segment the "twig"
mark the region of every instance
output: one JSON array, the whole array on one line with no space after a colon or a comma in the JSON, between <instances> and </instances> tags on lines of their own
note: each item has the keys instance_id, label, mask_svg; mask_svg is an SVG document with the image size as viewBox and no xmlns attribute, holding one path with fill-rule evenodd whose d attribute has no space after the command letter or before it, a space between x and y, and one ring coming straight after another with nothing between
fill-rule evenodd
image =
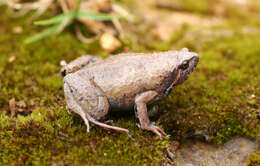
<instances>
[{"instance_id":1,"label":"twig","mask_svg":"<svg viewBox=\"0 0 260 166\"><path fill-rule=\"evenodd\" d=\"M100 37L100 34L98 34L95 36L91 38L86 38L82 33L78 25L75 25L75 29L76 35L79 40L84 43L90 43L96 40Z\"/></svg>"},{"instance_id":2,"label":"twig","mask_svg":"<svg viewBox=\"0 0 260 166\"><path fill-rule=\"evenodd\" d=\"M46 11L54 2L54 0L40 0L36 2L28 3L15 3L9 0L6 0L8 1L6 3L9 8L19 11L14 14L15 18L16 17L22 16L26 14L31 10L37 10L37 13L31 17L34 18L32 19L36 18Z\"/></svg>"}]
</instances>

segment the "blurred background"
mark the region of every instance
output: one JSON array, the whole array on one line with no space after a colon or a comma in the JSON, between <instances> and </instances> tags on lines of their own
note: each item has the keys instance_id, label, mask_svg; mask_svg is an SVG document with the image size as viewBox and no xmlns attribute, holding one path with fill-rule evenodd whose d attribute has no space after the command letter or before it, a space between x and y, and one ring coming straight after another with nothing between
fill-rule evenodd
<instances>
[{"instance_id":1,"label":"blurred background","mask_svg":"<svg viewBox=\"0 0 260 166\"><path fill-rule=\"evenodd\" d=\"M246 153L237 153L248 157L242 162L246 165L255 166L260 164L260 151L253 152L259 147L260 127L260 0L141 0L0 0L0 148L0 165L155 165L174 165L174 159L169 159L170 151L176 151L176 146L188 137L203 137L208 143L225 147L225 143L236 137L250 138L255 141ZM136 121L133 112L108 115L108 119L114 119L113 125L128 128L133 135L134 140L123 134L106 130L93 126L91 132L87 133L83 121L75 115L70 115L66 112L62 81L60 74L61 65L85 54L99 56L103 58L124 52L151 52L173 50L178 50L184 47L199 54L200 60L197 68L186 82L172 91L168 98L157 104L155 108L150 109L152 113L151 119L164 129L170 136L162 141L151 133L142 131L135 126ZM239 141L229 146L229 150L236 149ZM251 144L246 142L244 146ZM216 162L217 159L209 162Z\"/></svg>"}]
</instances>

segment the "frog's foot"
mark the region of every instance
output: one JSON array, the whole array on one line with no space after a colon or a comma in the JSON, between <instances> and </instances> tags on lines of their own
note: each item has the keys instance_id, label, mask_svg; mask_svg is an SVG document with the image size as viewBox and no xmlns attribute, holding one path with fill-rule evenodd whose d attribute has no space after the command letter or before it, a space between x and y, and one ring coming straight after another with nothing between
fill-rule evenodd
<instances>
[{"instance_id":1,"label":"frog's foot","mask_svg":"<svg viewBox=\"0 0 260 166\"><path fill-rule=\"evenodd\" d=\"M157 135L162 139L162 135L165 136L167 135L163 130L156 126L152 123L150 121L148 116L146 104L148 103L158 95L159 94L155 91L146 91L148 92L143 92L143 93L135 97L135 101L137 112L137 114L136 114L139 119L141 126L142 129L148 130L153 132Z\"/></svg>"},{"instance_id":2,"label":"frog's foot","mask_svg":"<svg viewBox=\"0 0 260 166\"><path fill-rule=\"evenodd\" d=\"M121 132L126 132L129 136L130 134L129 130L122 128L114 126L111 126L104 123L102 123L98 121L93 118L88 114L87 114L82 111L81 110L79 115L81 116L85 123L87 127L87 132L91 131L90 130L89 123L90 122L94 124L104 128L109 129L115 130Z\"/></svg>"},{"instance_id":3,"label":"frog's foot","mask_svg":"<svg viewBox=\"0 0 260 166\"><path fill-rule=\"evenodd\" d=\"M162 138L162 134L163 136L167 136L167 135L162 129L155 125L154 124L156 123L152 122L149 126L143 127L138 123L136 124L138 128L145 129L153 132L159 136L160 138L161 140Z\"/></svg>"},{"instance_id":4,"label":"frog's foot","mask_svg":"<svg viewBox=\"0 0 260 166\"><path fill-rule=\"evenodd\" d=\"M122 128L114 126L111 126L104 123L102 123L96 120L89 115L88 114L86 115L88 120L94 124L98 125L99 126L104 128L109 129L115 130L121 132L126 132L129 136L130 134L129 130Z\"/></svg>"},{"instance_id":5,"label":"frog's foot","mask_svg":"<svg viewBox=\"0 0 260 166\"><path fill-rule=\"evenodd\" d=\"M162 135L165 136L167 136L167 134L160 128L159 127L152 124L149 125L144 127L142 127L142 128L153 132L161 138L159 139L162 139Z\"/></svg>"}]
</instances>

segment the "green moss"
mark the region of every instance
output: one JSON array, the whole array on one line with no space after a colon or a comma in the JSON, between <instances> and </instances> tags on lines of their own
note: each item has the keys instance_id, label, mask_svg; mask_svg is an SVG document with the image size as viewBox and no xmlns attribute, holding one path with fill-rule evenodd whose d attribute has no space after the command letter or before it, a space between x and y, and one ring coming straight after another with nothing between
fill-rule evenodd
<instances>
[{"instance_id":1,"label":"green moss","mask_svg":"<svg viewBox=\"0 0 260 166\"><path fill-rule=\"evenodd\" d=\"M248 160L247 164L250 166L256 166L260 165L260 150L259 150L255 152L250 156L250 158Z\"/></svg>"},{"instance_id":2,"label":"green moss","mask_svg":"<svg viewBox=\"0 0 260 166\"><path fill-rule=\"evenodd\" d=\"M201 13L205 13L209 11L209 5L210 3L209 2L211 1L207 0L199 0L195 2L197 3L195 3L191 0L182 0L181 3L183 3L184 7L185 8L190 11L195 12Z\"/></svg>"},{"instance_id":3,"label":"green moss","mask_svg":"<svg viewBox=\"0 0 260 166\"><path fill-rule=\"evenodd\" d=\"M246 136L252 138L259 137L260 129L259 123L260 89L259 63L260 59L260 32L250 33L243 33L241 27L245 24L245 20L235 21L231 19L229 24L214 28L214 30L222 30L228 28L235 33L231 36L213 37L209 40L203 40L209 36L195 35L188 39L186 34L194 27L186 27L173 35L171 40L167 43L155 41L150 42L136 43L128 39L122 42L134 51L167 50L173 48L187 47L200 54L200 61L198 67L184 84L176 87L167 99L159 103L159 113L152 119L165 129L171 137L162 141L152 133L139 129L135 126L134 113L124 115L113 114L108 117L116 122L112 125L128 128L132 134L133 139L124 134L103 129L95 126L91 128L91 132L87 133L84 123L78 116L68 114L66 110L62 87L62 81L59 73L60 68L59 62L64 59L68 62L85 53L105 57L109 55L99 47L98 42L87 44L80 43L69 29L60 35L50 37L30 45L23 45L23 40L30 35L39 31L36 27L25 24L23 26L24 30L23 34L13 34L9 31L15 26L22 24L25 20L10 18L6 15L0 15L0 28L0 132L0 165L50 165L54 163L62 165L82 165L86 164L93 165L158 165L162 162L166 145L170 140L182 140L190 131L207 130L214 143L221 144L235 135ZM20 114L16 117L11 117L8 105L10 98L25 101L27 113ZM249 164L259 162L259 153L257 152L250 157ZM203 1L196 9L202 13L207 9L207 2ZM257 25L257 21L253 23L251 15L248 25ZM15 62L7 62L12 55L16 57Z\"/></svg>"}]
</instances>

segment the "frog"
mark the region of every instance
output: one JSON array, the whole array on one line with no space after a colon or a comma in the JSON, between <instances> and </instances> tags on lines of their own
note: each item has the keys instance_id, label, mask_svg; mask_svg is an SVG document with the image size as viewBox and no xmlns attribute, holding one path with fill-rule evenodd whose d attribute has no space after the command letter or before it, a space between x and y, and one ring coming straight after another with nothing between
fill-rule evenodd
<instances>
[{"instance_id":1,"label":"frog","mask_svg":"<svg viewBox=\"0 0 260 166\"><path fill-rule=\"evenodd\" d=\"M167 135L164 130L157 126L149 119L147 106L163 99L170 93L173 88L187 80L190 75L197 66L199 59L198 53L190 52L186 47L178 51L171 50L164 52L142 53L123 53L103 59L101 57L86 55L79 57L63 67L61 71L63 79L64 94L66 102L66 107L68 111L78 114L83 120L89 133L91 123L107 129L115 130L121 132L125 132L130 135L130 133L128 129L110 125L102 121L110 111L116 112L117 111L134 110L136 116L139 120L139 125L141 129L153 132L161 138Z\"/></svg>"}]
</instances>

